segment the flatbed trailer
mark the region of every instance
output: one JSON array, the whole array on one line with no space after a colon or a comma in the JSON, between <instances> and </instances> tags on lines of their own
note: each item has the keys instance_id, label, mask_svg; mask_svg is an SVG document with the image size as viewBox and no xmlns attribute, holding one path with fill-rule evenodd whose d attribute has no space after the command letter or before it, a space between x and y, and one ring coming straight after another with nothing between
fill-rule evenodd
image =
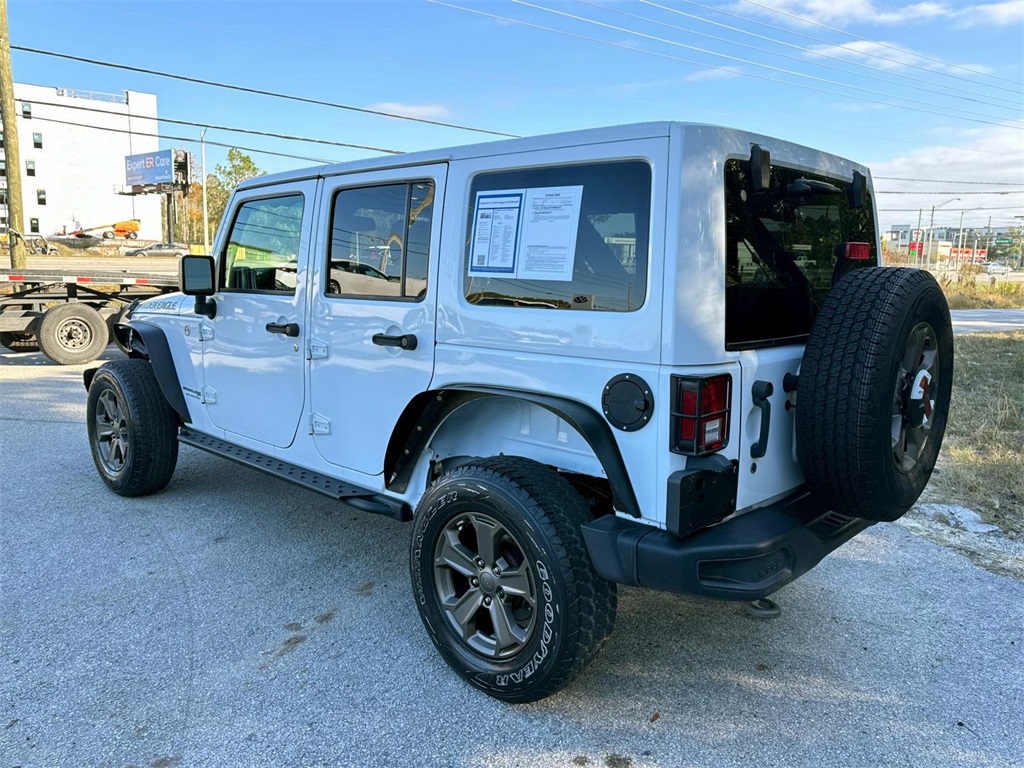
<instances>
[{"instance_id":1,"label":"flatbed trailer","mask_svg":"<svg viewBox=\"0 0 1024 768\"><path fill-rule=\"evenodd\" d=\"M15 351L40 351L58 364L81 364L96 360L110 342L118 343L112 328L134 302L178 289L177 275L123 271L91 271L87 273L72 269L32 269L20 270L0 269L0 290L11 290L0 294L0 345Z\"/></svg>"}]
</instances>

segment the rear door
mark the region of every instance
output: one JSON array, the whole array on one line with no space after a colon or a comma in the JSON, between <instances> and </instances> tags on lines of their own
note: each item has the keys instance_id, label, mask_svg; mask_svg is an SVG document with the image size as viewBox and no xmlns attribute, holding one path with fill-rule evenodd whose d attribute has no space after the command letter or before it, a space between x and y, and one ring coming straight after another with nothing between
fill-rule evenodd
<instances>
[{"instance_id":1,"label":"rear door","mask_svg":"<svg viewBox=\"0 0 1024 768\"><path fill-rule=\"evenodd\" d=\"M740 353L740 479L736 509L765 504L803 484L795 443L795 408L799 406L796 393L785 393L786 375L798 373L807 336L838 271L877 264L877 244L871 198L860 208L850 207L849 181L772 164L770 192L750 194L745 161L728 159L725 170L726 202L726 349ZM862 242L870 245L870 258L852 262L845 259L845 243ZM813 190L810 182L821 182Z\"/></svg>"},{"instance_id":2,"label":"rear door","mask_svg":"<svg viewBox=\"0 0 1024 768\"><path fill-rule=\"evenodd\" d=\"M317 230L323 237L316 250L309 346L312 421L310 427L318 451L328 462L370 475L382 473L385 450L394 425L410 400L429 386L434 364L437 264L447 164L434 165L326 178Z\"/></svg>"}]
</instances>

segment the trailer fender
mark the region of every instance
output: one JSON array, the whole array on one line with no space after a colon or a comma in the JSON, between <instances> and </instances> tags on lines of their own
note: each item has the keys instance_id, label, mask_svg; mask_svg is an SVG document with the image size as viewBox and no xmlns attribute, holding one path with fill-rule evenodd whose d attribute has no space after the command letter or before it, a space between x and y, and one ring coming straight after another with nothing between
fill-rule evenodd
<instances>
[{"instance_id":1,"label":"trailer fender","mask_svg":"<svg viewBox=\"0 0 1024 768\"><path fill-rule=\"evenodd\" d=\"M119 323L117 327L129 350L129 357L149 360L160 387L162 394L184 423L188 424L192 421L170 350L164 331L158 326L140 321L133 320L126 323ZM85 385L88 390L97 369L91 369L84 372Z\"/></svg>"}]
</instances>

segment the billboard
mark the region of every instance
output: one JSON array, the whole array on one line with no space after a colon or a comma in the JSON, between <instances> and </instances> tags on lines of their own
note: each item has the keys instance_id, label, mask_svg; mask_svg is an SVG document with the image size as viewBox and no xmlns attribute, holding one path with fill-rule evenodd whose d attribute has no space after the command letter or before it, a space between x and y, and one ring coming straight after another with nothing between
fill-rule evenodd
<instances>
[{"instance_id":1,"label":"billboard","mask_svg":"<svg viewBox=\"0 0 1024 768\"><path fill-rule=\"evenodd\" d=\"M167 183L172 183L174 179L174 150L169 149L161 151L127 156L125 160L126 184L131 186Z\"/></svg>"}]
</instances>

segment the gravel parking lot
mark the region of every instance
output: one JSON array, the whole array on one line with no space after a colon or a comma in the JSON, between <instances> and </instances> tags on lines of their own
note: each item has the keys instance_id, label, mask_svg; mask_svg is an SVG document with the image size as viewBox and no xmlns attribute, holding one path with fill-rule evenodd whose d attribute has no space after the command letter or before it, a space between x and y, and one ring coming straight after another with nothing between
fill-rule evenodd
<instances>
[{"instance_id":1,"label":"gravel parking lot","mask_svg":"<svg viewBox=\"0 0 1024 768\"><path fill-rule=\"evenodd\" d=\"M182 448L177 474L165 492L145 499L125 500L108 492L94 471L86 442L81 368L55 366L39 355L4 352L0 358L0 768L71 766L584 766L1024 766L1024 584L980 569L965 558L894 525L875 526L777 595L783 615L766 623L749 618L735 605L622 588L617 627L599 660L569 690L535 705L506 706L462 684L433 651L411 598L406 566L409 526L362 513L194 450Z\"/></svg>"}]
</instances>

